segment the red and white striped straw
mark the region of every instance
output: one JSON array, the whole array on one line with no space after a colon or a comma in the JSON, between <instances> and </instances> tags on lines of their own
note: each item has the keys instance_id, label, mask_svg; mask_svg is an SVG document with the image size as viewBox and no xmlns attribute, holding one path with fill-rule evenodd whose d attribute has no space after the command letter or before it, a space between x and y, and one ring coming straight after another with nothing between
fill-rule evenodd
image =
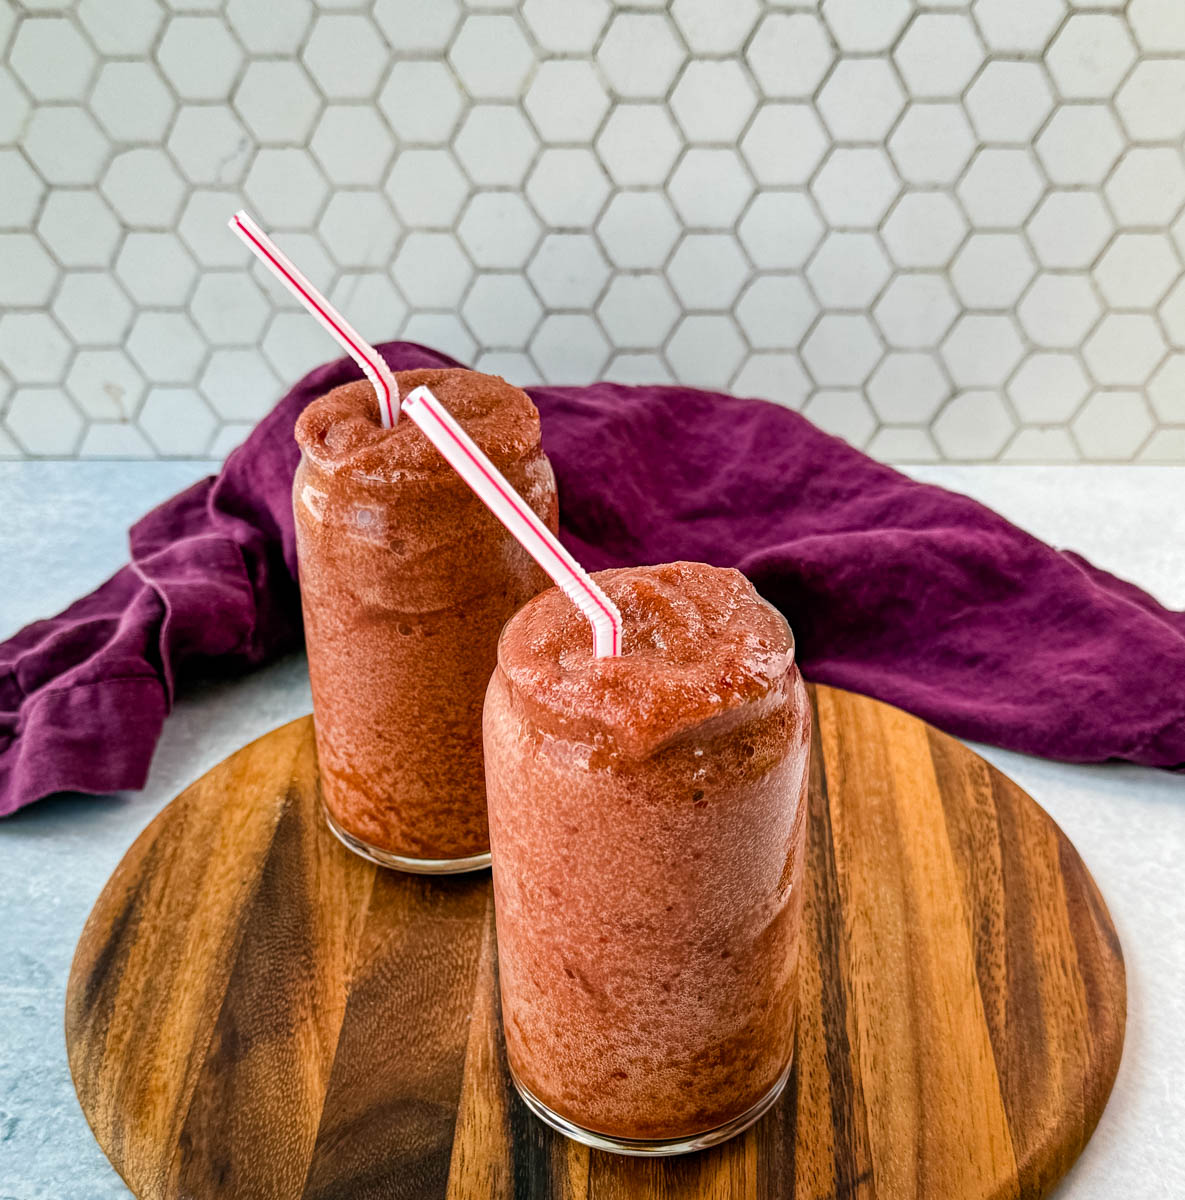
<instances>
[{"instance_id":1,"label":"red and white striped straw","mask_svg":"<svg viewBox=\"0 0 1185 1200\"><path fill-rule=\"evenodd\" d=\"M584 570L427 387L420 386L411 391L400 406L491 511L590 621L593 633L594 657L612 657L621 654L621 615L616 606Z\"/></svg>"},{"instance_id":2,"label":"red and white striped straw","mask_svg":"<svg viewBox=\"0 0 1185 1200\"><path fill-rule=\"evenodd\" d=\"M244 242L289 288L319 322L343 347L358 364L374 387L378 398L381 421L384 427L392 427L399 420L398 393L393 375L378 352L364 340L357 333L246 213L240 210L228 222L229 226Z\"/></svg>"},{"instance_id":3,"label":"red and white striped straw","mask_svg":"<svg viewBox=\"0 0 1185 1200\"><path fill-rule=\"evenodd\" d=\"M239 211L228 224L250 249L278 276L359 364L376 390L383 426L390 428L397 422L400 406L491 511L589 620L593 634L593 648L596 658L620 655L622 618L616 606L569 553L490 460L426 387L415 388L399 406L397 384L391 371L376 350L363 340L244 212Z\"/></svg>"}]
</instances>

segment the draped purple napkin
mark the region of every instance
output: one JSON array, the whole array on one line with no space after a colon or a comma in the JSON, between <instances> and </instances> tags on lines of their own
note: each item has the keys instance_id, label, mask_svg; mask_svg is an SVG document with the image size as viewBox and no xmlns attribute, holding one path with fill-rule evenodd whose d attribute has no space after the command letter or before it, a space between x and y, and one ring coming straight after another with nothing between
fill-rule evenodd
<instances>
[{"instance_id":1,"label":"draped purple napkin","mask_svg":"<svg viewBox=\"0 0 1185 1200\"><path fill-rule=\"evenodd\" d=\"M588 569L689 558L739 568L790 620L807 677L881 698L958 735L1052 758L1076 761L1122 760L1177 769L1185 768L1185 614L1170 612L1136 587L1099 570L1075 554L1053 550L968 498L913 481L822 432L796 413L764 402L681 388L600 385L529 389L542 415L544 445L558 477L563 539ZM291 430L306 402L360 373L343 359L308 374L228 459L222 471L164 503L131 528L131 564L59 616L32 624L0 647L0 816L61 789L100 793L142 786L162 724L176 693L194 673L246 671L300 644L301 628L290 492L298 454ZM397 341L380 348L393 369L456 364L444 354Z\"/></svg>"}]
</instances>

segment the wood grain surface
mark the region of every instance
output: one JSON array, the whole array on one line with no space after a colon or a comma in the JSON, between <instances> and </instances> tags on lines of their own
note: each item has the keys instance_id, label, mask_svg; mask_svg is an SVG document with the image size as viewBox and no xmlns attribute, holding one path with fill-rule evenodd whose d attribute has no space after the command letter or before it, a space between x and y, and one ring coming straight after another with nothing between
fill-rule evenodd
<instances>
[{"instance_id":1,"label":"wood grain surface","mask_svg":"<svg viewBox=\"0 0 1185 1200\"><path fill-rule=\"evenodd\" d=\"M138 1198L549 1200L907 1198L970 1200L1044 1196L1082 1150L1102 1111L1120 1059L1126 1010L1123 957L1102 898L1073 847L1036 803L969 750L914 718L864 697L817 687L800 1011L794 1072L781 1102L751 1130L721 1147L684 1158L642 1161L590 1151L547 1130L517 1099L507 1075L496 987L497 960L489 873L432 879L379 870L340 847L321 819L311 718L299 719L244 748L187 789L144 830L106 886L80 938L67 993L66 1028L70 1063L81 1104L102 1147Z\"/></svg>"}]
</instances>

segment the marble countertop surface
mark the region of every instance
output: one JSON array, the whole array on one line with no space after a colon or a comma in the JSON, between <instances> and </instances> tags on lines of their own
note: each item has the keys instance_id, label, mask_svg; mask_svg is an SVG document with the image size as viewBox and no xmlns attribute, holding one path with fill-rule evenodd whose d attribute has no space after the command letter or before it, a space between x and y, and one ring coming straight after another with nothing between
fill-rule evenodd
<instances>
[{"instance_id":1,"label":"marble countertop surface","mask_svg":"<svg viewBox=\"0 0 1185 1200\"><path fill-rule=\"evenodd\" d=\"M239 681L208 684L184 696L167 722L146 789L133 795L52 798L0 823L0 1200L103 1200L130 1195L94 1141L72 1091L63 1038L64 991L75 942L99 890L136 835L174 794L241 744L311 708L303 656L293 656ZM1047 809L1075 842L1107 900L1124 947L1128 971L1129 1007L1126 1048L1114 1091L1095 1136L1056 1194L1060 1200L1185 1197L1185 777L1127 766L1069 766L976 746ZM0 639L89 590L125 560L125 527L146 509L212 469L208 462L0 462L0 555L6 578L0 593ZM1185 467L932 466L910 468L910 474L975 496L1052 543L1078 550L1100 565L1145 586L1167 605L1185 608Z\"/></svg>"}]
</instances>

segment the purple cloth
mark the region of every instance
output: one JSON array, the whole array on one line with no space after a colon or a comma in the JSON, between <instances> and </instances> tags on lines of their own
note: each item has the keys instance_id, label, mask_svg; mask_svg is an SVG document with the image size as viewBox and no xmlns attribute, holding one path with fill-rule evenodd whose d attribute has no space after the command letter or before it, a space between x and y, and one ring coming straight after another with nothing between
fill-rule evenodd
<instances>
[{"instance_id":1,"label":"purple cloth","mask_svg":"<svg viewBox=\"0 0 1185 1200\"><path fill-rule=\"evenodd\" d=\"M1121 759L1160 767L1185 768L1185 615L1168 611L1139 589L1031 537L969 498L912 481L774 404L681 388L601 385L530 389L542 415L544 444L558 475L564 541L588 568L687 559L738 567L789 617L807 677L884 699L955 734L1051 758L1078 761ZM223 470L163 504L131 528L131 564L57 617L30 625L0 647L0 815L61 789L98 793L142 786L163 721L178 689L194 673L246 671L300 644L301 628L290 492L298 455L292 425L307 402L359 373L344 359L308 374L228 459ZM409 343L390 343L381 348L393 369L455 364L445 356Z\"/></svg>"}]
</instances>

